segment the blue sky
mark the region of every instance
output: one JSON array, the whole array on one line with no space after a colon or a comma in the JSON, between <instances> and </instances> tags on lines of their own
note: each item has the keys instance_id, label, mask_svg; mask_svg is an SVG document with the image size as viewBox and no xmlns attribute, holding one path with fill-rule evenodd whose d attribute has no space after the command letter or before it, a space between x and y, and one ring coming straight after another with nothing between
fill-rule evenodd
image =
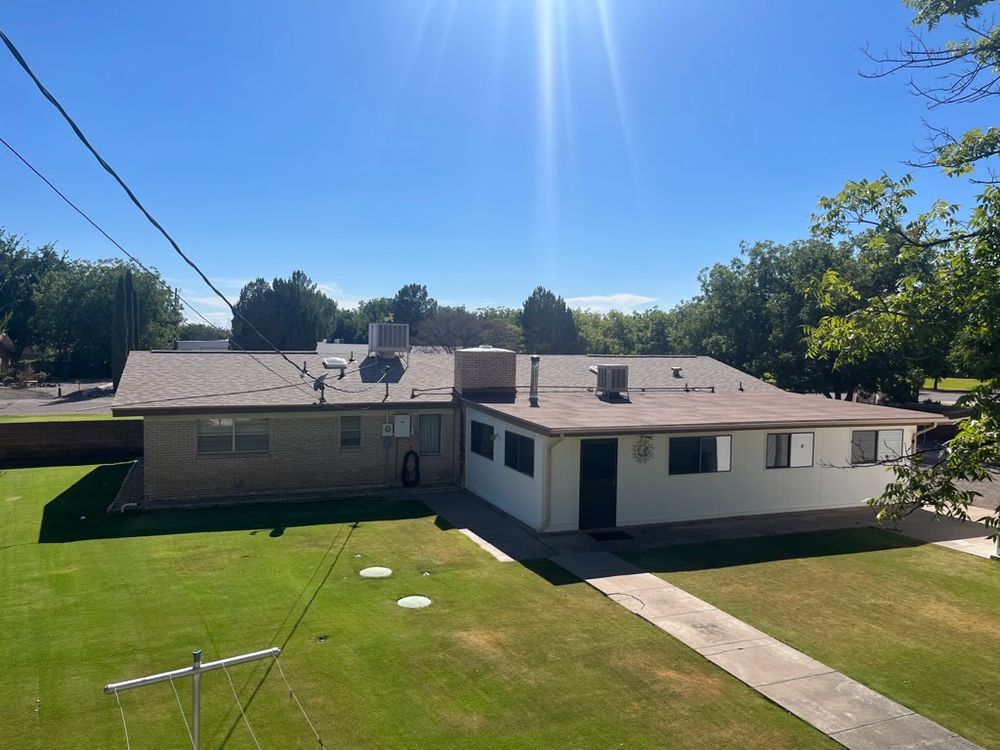
<instances>
[{"instance_id":1,"label":"blue sky","mask_svg":"<svg viewBox=\"0 0 1000 750\"><path fill-rule=\"evenodd\" d=\"M865 80L856 71L869 68L858 47L890 48L904 39L911 15L898 0L738 0L703 3L660 0L343 0L335 2L85 3L9 0L0 11L0 24L97 146L180 243L233 298L250 278L283 276L300 267L341 303L389 294L408 281L426 283L433 297L453 305L517 305L540 283L580 306L626 309L671 305L696 293L698 270L737 255L740 241L804 238L817 201L850 179L905 172L901 163L925 137L921 116L959 129L972 126L961 109L931 113L905 90L905 79ZM157 268L206 314L221 316L220 306L132 206L5 53L0 58L0 133L130 250ZM113 257L116 251L5 151L0 151L0 225L35 245L53 241L76 257ZM929 196L967 197L968 187L923 172L917 186Z\"/></svg>"}]
</instances>

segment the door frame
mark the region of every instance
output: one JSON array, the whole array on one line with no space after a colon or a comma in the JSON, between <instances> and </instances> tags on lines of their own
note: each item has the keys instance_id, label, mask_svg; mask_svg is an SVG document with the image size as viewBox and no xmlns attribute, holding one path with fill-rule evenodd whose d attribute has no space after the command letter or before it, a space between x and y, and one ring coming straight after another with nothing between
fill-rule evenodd
<instances>
[{"instance_id":1,"label":"door frame","mask_svg":"<svg viewBox=\"0 0 1000 750\"><path fill-rule=\"evenodd\" d=\"M619 440L616 436L609 438L580 438L580 465L578 485L578 511L577 525L579 530L584 531L590 529L617 528L617 499L618 477L618 446ZM611 526L593 526L585 527L582 522L583 518L584 456L585 444L594 444L597 443L604 443L612 445L613 468L612 491L610 499L612 520Z\"/></svg>"}]
</instances>

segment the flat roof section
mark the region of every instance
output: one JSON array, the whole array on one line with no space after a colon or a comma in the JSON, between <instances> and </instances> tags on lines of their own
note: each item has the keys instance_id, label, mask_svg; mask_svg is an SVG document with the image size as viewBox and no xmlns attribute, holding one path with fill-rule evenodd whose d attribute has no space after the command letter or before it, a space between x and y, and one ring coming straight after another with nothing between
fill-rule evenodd
<instances>
[{"instance_id":1,"label":"flat roof section","mask_svg":"<svg viewBox=\"0 0 1000 750\"><path fill-rule=\"evenodd\" d=\"M935 413L830 399L822 396L794 394L776 390L759 392L704 392L632 393L630 401L605 402L592 393L540 393L538 407L531 407L525 394L518 394L516 401L505 403L466 400L471 406L513 421L546 435L638 434L674 431L701 431L735 429L798 428L829 426L870 426L925 425L951 422L947 417Z\"/></svg>"}]
</instances>

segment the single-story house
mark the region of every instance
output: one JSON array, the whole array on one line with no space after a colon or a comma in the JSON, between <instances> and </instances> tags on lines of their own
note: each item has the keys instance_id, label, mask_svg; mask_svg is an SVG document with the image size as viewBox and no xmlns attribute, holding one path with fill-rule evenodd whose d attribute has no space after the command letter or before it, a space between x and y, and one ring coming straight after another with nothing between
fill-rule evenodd
<instances>
[{"instance_id":1,"label":"single-story house","mask_svg":"<svg viewBox=\"0 0 1000 750\"><path fill-rule=\"evenodd\" d=\"M706 356L522 355L488 346L450 351L399 346L399 351L366 351L367 346L321 345L321 351L289 353L296 367L274 352L204 351L137 351L130 354L113 407L114 416L144 416L143 504L157 507L250 495L373 488L407 485L463 487L540 532L607 528L692 519L849 507L881 492L891 475L885 462L911 452L919 431L948 420L936 414L788 393Z\"/></svg>"}]
</instances>

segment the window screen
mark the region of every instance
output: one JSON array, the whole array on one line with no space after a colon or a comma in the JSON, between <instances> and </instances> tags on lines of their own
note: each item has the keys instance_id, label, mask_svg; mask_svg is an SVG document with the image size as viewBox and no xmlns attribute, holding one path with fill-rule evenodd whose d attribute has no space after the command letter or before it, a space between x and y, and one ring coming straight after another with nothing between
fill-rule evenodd
<instances>
[{"instance_id":1,"label":"window screen","mask_svg":"<svg viewBox=\"0 0 1000 750\"><path fill-rule=\"evenodd\" d=\"M505 434L505 465L529 476L533 476L534 466L534 439L507 430Z\"/></svg>"},{"instance_id":2,"label":"window screen","mask_svg":"<svg viewBox=\"0 0 1000 750\"><path fill-rule=\"evenodd\" d=\"M233 419L206 419L198 421L197 453L210 453L231 452L233 448Z\"/></svg>"},{"instance_id":3,"label":"window screen","mask_svg":"<svg viewBox=\"0 0 1000 750\"><path fill-rule=\"evenodd\" d=\"M766 468L787 468L808 467L813 465L813 455L814 437L813 433L774 433L767 435L766 454Z\"/></svg>"},{"instance_id":4,"label":"window screen","mask_svg":"<svg viewBox=\"0 0 1000 750\"><path fill-rule=\"evenodd\" d=\"M903 454L903 430L866 430L852 432L851 453L851 463L859 464L891 461L900 458Z\"/></svg>"},{"instance_id":5,"label":"window screen","mask_svg":"<svg viewBox=\"0 0 1000 750\"><path fill-rule=\"evenodd\" d=\"M418 452L423 455L433 455L440 454L441 450L441 414L421 414L418 418Z\"/></svg>"},{"instance_id":6,"label":"window screen","mask_svg":"<svg viewBox=\"0 0 1000 750\"><path fill-rule=\"evenodd\" d=\"M197 453L261 452L269 450L269 421L264 418L212 418L198 421L197 434Z\"/></svg>"},{"instance_id":7,"label":"window screen","mask_svg":"<svg viewBox=\"0 0 1000 750\"><path fill-rule=\"evenodd\" d=\"M472 420L470 434L470 451L491 460L494 458L494 431L493 426Z\"/></svg>"},{"instance_id":8,"label":"window screen","mask_svg":"<svg viewBox=\"0 0 1000 750\"><path fill-rule=\"evenodd\" d=\"M890 461L900 458L903 454L903 430L878 431L878 439L877 452L876 456L878 461Z\"/></svg>"},{"instance_id":9,"label":"window screen","mask_svg":"<svg viewBox=\"0 0 1000 750\"><path fill-rule=\"evenodd\" d=\"M361 446L361 416L342 416L340 419L340 443L341 447L357 447Z\"/></svg>"},{"instance_id":10,"label":"window screen","mask_svg":"<svg viewBox=\"0 0 1000 750\"><path fill-rule=\"evenodd\" d=\"M731 436L681 437L669 438L668 474L683 474L725 472L731 470Z\"/></svg>"},{"instance_id":11,"label":"window screen","mask_svg":"<svg viewBox=\"0 0 1000 750\"><path fill-rule=\"evenodd\" d=\"M238 452L247 451L267 451L269 447L269 427L267 419L251 418L240 418L235 420L234 427L234 450Z\"/></svg>"}]
</instances>

